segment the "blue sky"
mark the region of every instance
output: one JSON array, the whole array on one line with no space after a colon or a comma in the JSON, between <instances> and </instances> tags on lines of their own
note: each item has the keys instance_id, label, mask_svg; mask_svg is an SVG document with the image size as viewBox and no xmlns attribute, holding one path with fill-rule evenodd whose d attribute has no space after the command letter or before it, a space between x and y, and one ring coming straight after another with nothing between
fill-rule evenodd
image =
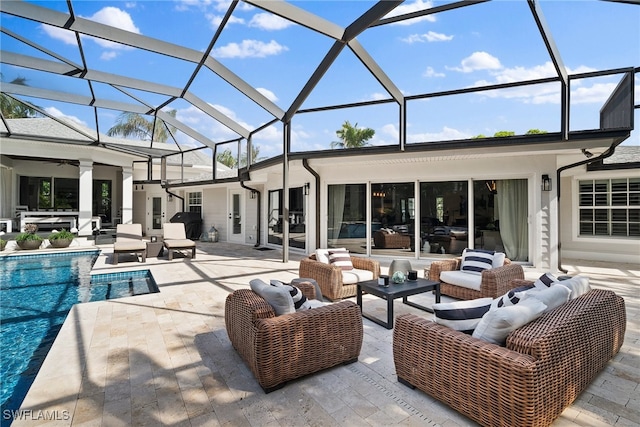
<instances>
[{"instance_id":1,"label":"blue sky","mask_svg":"<svg viewBox=\"0 0 640 427\"><path fill-rule=\"evenodd\" d=\"M498 0L409 21L402 25L386 25L368 30L357 39L405 95L410 95L552 76L555 71L525 0L502 1ZM332 44L331 39L240 2L212 52L212 56L261 92L286 111ZM557 83L530 87L410 101L407 109L407 142L418 142L467 138L481 134L489 136L502 129L522 134L533 128L554 132L560 130L560 97ZM540 5L569 74L640 65L640 6L608 2L586 1L542 1ZM79 16L204 52L228 6L228 1L73 1L74 12ZM398 106L392 103L374 106L298 115L293 119L293 151L328 149L343 121L375 129L374 146L398 143ZM102 40L82 38L88 67L172 86L185 86L195 65ZM388 98L388 94L347 47L302 105L302 109ZM251 130L273 119L268 113L245 98L211 72L200 73L189 89L204 100ZM570 130L597 129L599 110L619 80L619 76L585 79L572 83ZM42 46L81 64L75 37L70 32L2 15L3 25L16 33L33 37ZM301 1L292 3L344 28L374 4L369 1ZM177 118L216 142L232 139L237 135L180 99L167 107L177 110ZM28 85L87 94L87 84L81 81L2 65L3 80L26 76ZM54 115L66 117L90 127L96 126L92 109L39 99L32 101ZM278 123L254 136L262 156L276 155L282 151L282 127ZM42 57L46 56L2 34L2 49ZM95 94L130 103L130 98L110 87L95 85ZM393 14L444 4L420 0L404 2ZM119 111L99 110L98 119L101 132L112 126ZM67 12L66 1L33 2L51 9ZM153 105L165 101L165 97L131 92ZM640 132L636 131L626 145L640 145ZM177 134L181 144L198 146L184 134Z\"/></svg>"}]
</instances>

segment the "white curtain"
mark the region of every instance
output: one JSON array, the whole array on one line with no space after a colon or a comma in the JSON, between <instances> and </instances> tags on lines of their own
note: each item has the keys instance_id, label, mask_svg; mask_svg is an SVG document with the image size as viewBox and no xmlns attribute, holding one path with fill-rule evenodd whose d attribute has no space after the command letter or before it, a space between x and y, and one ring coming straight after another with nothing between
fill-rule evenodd
<instances>
[{"instance_id":1,"label":"white curtain","mask_svg":"<svg viewBox=\"0 0 640 427\"><path fill-rule=\"evenodd\" d=\"M496 197L498 206L500 235L505 249L506 256L513 261L528 261L528 205L527 180L523 179L518 179L514 180L501 180L497 181L497 193Z\"/></svg>"},{"instance_id":2,"label":"white curtain","mask_svg":"<svg viewBox=\"0 0 640 427\"><path fill-rule=\"evenodd\" d=\"M338 239L343 221L344 207L345 201L346 185L330 185L329 190L330 197L329 204L329 213L330 222L328 225L329 228L328 239L335 239L334 242Z\"/></svg>"},{"instance_id":3,"label":"white curtain","mask_svg":"<svg viewBox=\"0 0 640 427\"><path fill-rule=\"evenodd\" d=\"M3 218L13 218L15 213L11 211L12 185L12 170L6 167L0 167L0 200L1 204L0 209L0 216Z\"/></svg>"}]
</instances>

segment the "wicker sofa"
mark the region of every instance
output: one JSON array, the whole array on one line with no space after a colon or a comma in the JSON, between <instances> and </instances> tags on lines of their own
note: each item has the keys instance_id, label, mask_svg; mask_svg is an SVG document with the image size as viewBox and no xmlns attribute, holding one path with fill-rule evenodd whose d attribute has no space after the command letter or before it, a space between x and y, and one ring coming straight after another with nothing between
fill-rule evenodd
<instances>
[{"instance_id":1,"label":"wicker sofa","mask_svg":"<svg viewBox=\"0 0 640 427\"><path fill-rule=\"evenodd\" d=\"M299 277L313 279L317 282L321 289L323 296L332 301L354 296L357 294L357 282L360 281L358 277L358 270L370 271L373 274L367 279L377 279L380 274L380 267L379 262L371 259L362 257L350 256L351 261L355 270L351 272L345 271L334 265L328 264L318 261L315 253L307 257L302 259L299 264Z\"/></svg>"},{"instance_id":2,"label":"wicker sofa","mask_svg":"<svg viewBox=\"0 0 640 427\"><path fill-rule=\"evenodd\" d=\"M388 249L399 249L410 248L411 244L411 237L407 234L396 232L389 232L382 230L377 230L373 235L373 237L375 248Z\"/></svg>"},{"instance_id":3,"label":"wicker sofa","mask_svg":"<svg viewBox=\"0 0 640 427\"><path fill-rule=\"evenodd\" d=\"M250 289L239 289L228 295L225 304L225 322L228 335L233 346L253 373L263 390L268 393L285 385L287 381L338 365L357 361L361 349L363 338L362 318L359 307L353 301L343 301L307 310L277 316L272 306L264 299ZM308 299L316 299L315 286L309 282L299 282L295 284Z\"/></svg>"},{"instance_id":4,"label":"wicker sofa","mask_svg":"<svg viewBox=\"0 0 640 427\"><path fill-rule=\"evenodd\" d=\"M624 300L611 291L594 289L544 314L535 320L510 333L504 347L486 342L434 322L426 318L410 314L398 316L393 336L393 351L397 375L400 382L423 391L484 426L548 426L569 406L617 353L622 345L625 333L626 319Z\"/></svg>"},{"instance_id":5,"label":"wicker sofa","mask_svg":"<svg viewBox=\"0 0 640 427\"><path fill-rule=\"evenodd\" d=\"M495 298L504 294L514 287L513 280L524 280L524 271L521 265L512 263L508 258L505 258L503 266L486 270L482 272L480 289L478 290L460 286L442 281L441 273L445 271L453 271L460 270L462 258L460 257L450 259L433 261L428 269L428 273L425 268L425 278L432 280L441 282L441 294L464 300L468 300L487 297Z\"/></svg>"}]
</instances>

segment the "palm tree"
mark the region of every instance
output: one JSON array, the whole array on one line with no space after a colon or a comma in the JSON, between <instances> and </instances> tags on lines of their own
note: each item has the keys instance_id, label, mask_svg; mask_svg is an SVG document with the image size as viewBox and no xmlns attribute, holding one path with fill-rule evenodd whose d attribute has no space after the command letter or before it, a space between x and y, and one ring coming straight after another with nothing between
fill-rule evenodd
<instances>
[{"instance_id":1,"label":"palm tree","mask_svg":"<svg viewBox=\"0 0 640 427\"><path fill-rule=\"evenodd\" d=\"M126 112L122 112L118 117L116 124L107 131L107 136L117 136L128 137L132 136L142 140L148 140L165 143L168 140L169 134L161 119L155 120L148 120L138 113ZM176 117L177 111L175 109L168 112L172 117Z\"/></svg>"},{"instance_id":2,"label":"palm tree","mask_svg":"<svg viewBox=\"0 0 640 427\"><path fill-rule=\"evenodd\" d=\"M357 123L352 126L349 121L345 121L342 126L342 128L336 131L336 134L340 140L331 143L331 148L358 148L369 145L368 140L374 136L375 132L372 128L365 128L359 129Z\"/></svg>"},{"instance_id":3,"label":"palm tree","mask_svg":"<svg viewBox=\"0 0 640 427\"><path fill-rule=\"evenodd\" d=\"M0 94L0 110L3 116L7 119L22 118L34 117L39 113L35 109L3 93L4 94ZM26 86L26 78L22 77L17 77L10 83L14 84Z\"/></svg>"}]
</instances>

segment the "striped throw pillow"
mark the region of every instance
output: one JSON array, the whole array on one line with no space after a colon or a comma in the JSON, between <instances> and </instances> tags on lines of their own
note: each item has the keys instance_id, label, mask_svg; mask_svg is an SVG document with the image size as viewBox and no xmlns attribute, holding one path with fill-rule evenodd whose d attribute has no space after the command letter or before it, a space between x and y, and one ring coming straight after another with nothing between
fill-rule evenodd
<instances>
[{"instance_id":1,"label":"striped throw pillow","mask_svg":"<svg viewBox=\"0 0 640 427\"><path fill-rule=\"evenodd\" d=\"M286 290L290 295L292 299L294 305L295 311L307 310L311 308L311 305L300 289L296 287L291 285L285 284L277 280L271 280L270 282L271 286L280 287Z\"/></svg>"},{"instance_id":2,"label":"striped throw pillow","mask_svg":"<svg viewBox=\"0 0 640 427\"><path fill-rule=\"evenodd\" d=\"M516 305L526 297L526 292L534 288L533 284L524 286L512 289L505 294L495 299L493 303L491 308L493 309Z\"/></svg>"},{"instance_id":3,"label":"striped throw pillow","mask_svg":"<svg viewBox=\"0 0 640 427\"><path fill-rule=\"evenodd\" d=\"M353 270L353 266L348 250L344 249L339 250L329 250L329 263L340 268L341 269L346 271Z\"/></svg>"},{"instance_id":4,"label":"striped throw pillow","mask_svg":"<svg viewBox=\"0 0 640 427\"><path fill-rule=\"evenodd\" d=\"M491 269L493 266L493 260L495 253L494 251L488 251L476 249L464 249L461 267L461 271L472 274L481 275L483 270Z\"/></svg>"},{"instance_id":5,"label":"striped throw pillow","mask_svg":"<svg viewBox=\"0 0 640 427\"><path fill-rule=\"evenodd\" d=\"M558 280L555 276L550 273L546 273L542 275L534 282L534 286L537 288L543 289L551 286L551 284L558 281Z\"/></svg>"},{"instance_id":6,"label":"striped throw pillow","mask_svg":"<svg viewBox=\"0 0 640 427\"><path fill-rule=\"evenodd\" d=\"M432 306L435 317L435 322L449 328L471 334L485 313L490 309L493 299L491 298L481 298L477 299L464 301L459 301L448 303L437 303Z\"/></svg>"}]
</instances>

